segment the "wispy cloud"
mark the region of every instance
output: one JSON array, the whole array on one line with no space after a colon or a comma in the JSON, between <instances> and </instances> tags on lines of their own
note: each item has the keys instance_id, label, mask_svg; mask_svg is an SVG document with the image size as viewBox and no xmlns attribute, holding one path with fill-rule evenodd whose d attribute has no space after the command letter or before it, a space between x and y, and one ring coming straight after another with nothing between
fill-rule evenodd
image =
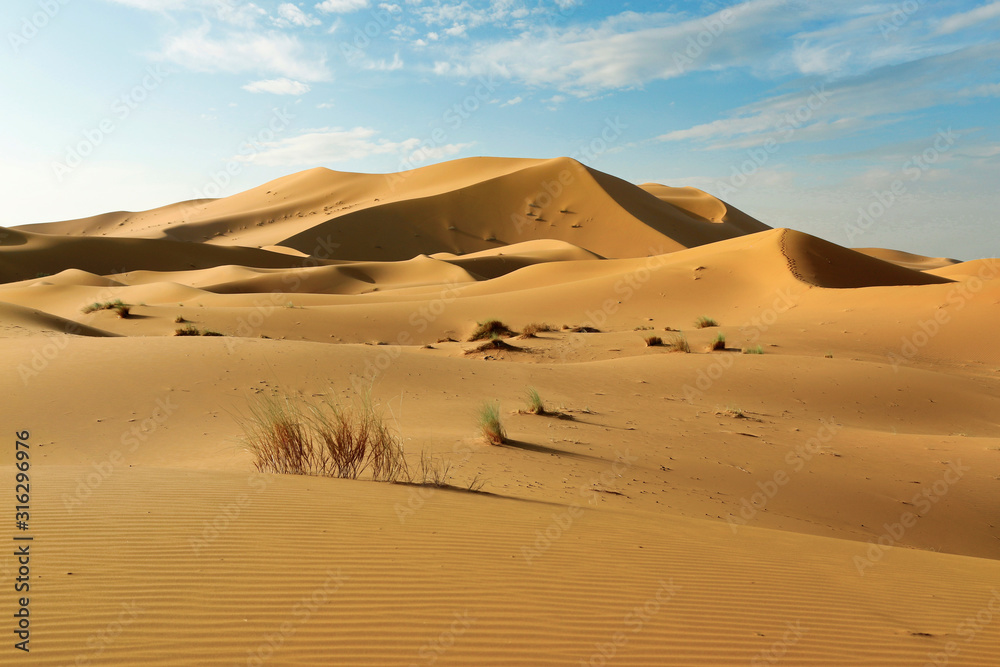
<instances>
[{"instance_id":1,"label":"wispy cloud","mask_svg":"<svg viewBox=\"0 0 1000 667\"><path fill-rule=\"evenodd\" d=\"M780 143L790 140L813 141L830 139L876 128L902 119L916 111L945 104L966 103L970 98L1000 95L1000 84L969 85L981 71L995 71L1000 65L1000 43L968 47L948 54L929 56L912 62L879 68L871 72L829 83L822 83L803 90L769 97L733 110L728 117L669 132L657 138L662 141L692 141L713 148L742 148L761 144L770 139Z\"/></svg>"},{"instance_id":2,"label":"wispy cloud","mask_svg":"<svg viewBox=\"0 0 1000 667\"><path fill-rule=\"evenodd\" d=\"M283 27L287 26L310 27L320 25L321 21L317 18L307 14L297 6L291 3L283 3L278 6L277 11L278 16L274 22L278 25Z\"/></svg>"},{"instance_id":3,"label":"wispy cloud","mask_svg":"<svg viewBox=\"0 0 1000 667\"><path fill-rule=\"evenodd\" d=\"M378 132L372 128L356 127L351 129L333 128L318 128L299 135L263 144L264 149L252 155L237 155L232 159L267 166L312 166L364 159L371 156L388 155L412 161L439 159L454 155L472 145L468 143L448 144L431 147L421 147L421 139L411 138L400 141L393 141L378 137Z\"/></svg>"},{"instance_id":4,"label":"wispy cloud","mask_svg":"<svg viewBox=\"0 0 1000 667\"><path fill-rule=\"evenodd\" d=\"M327 13L348 13L367 8L370 4L369 0L325 0L316 5L317 10Z\"/></svg>"},{"instance_id":5,"label":"wispy cloud","mask_svg":"<svg viewBox=\"0 0 1000 667\"><path fill-rule=\"evenodd\" d=\"M1000 18L1000 1L988 3L969 11L953 15L945 19L940 23L938 31L943 34L949 34L975 26L980 26L984 23L993 21Z\"/></svg>"},{"instance_id":6,"label":"wispy cloud","mask_svg":"<svg viewBox=\"0 0 1000 667\"><path fill-rule=\"evenodd\" d=\"M322 51L306 47L295 36L279 32L230 32L221 37L213 37L208 23L199 27L168 38L160 54L163 59L192 70L206 72L267 72L302 81L321 81L329 79L330 74L326 66L326 57Z\"/></svg>"},{"instance_id":7,"label":"wispy cloud","mask_svg":"<svg viewBox=\"0 0 1000 667\"><path fill-rule=\"evenodd\" d=\"M242 86L243 90L254 93L268 93L282 95L301 95L310 91L310 86L306 84L286 78L279 78L277 79L263 80L251 82Z\"/></svg>"}]
</instances>

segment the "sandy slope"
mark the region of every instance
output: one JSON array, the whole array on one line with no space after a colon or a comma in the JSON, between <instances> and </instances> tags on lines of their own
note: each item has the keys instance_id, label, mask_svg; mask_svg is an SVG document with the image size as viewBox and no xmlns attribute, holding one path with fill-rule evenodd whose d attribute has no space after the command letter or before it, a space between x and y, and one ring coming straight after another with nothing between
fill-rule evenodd
<instances>
[{"instance_id":1,"label":"sandy slope","mask_svg":"<svg viewBox=\"0 0 1000 667\"><path fill-rule=\"evenodd\" d=\"M1000 614L1000 518L995 502L1000 468L1000 355L991 337L1000 300L1000 260L959 262L879 249L850 250L793 230L771 229L699 190L650 184L637 187L570 161L475 158L389 175L304 171L229 198L6 230L0 248L0 352L5 432L32 431L32 665L612 664L925 664L994 665L1000 658ZM484 480L483 493L356 481L254 475L237 421L261 394L347 401L367 388L388 413L414 466L422 452L450 465L450 483L461 489ZM467 337L477 322L493 316L518 329L532 322L554 325L534 338L508 338L515 351L473 352ZM488 399L500 399L509 444L489 447L476 431L475 412ZM529 386L564 418L520 413ZM681 329L692 353L644 345L647 335L670 339ZM81 308L116 298L132 305L129 318ZM174 330L189 325L224 336L176 337ZM22 655L3 649L0 664L25 664ZM11 458L0 489L13 494ZM712 316L719 326L695 328L699 316ZM0 606L9 619L15 602L9 594ZM6 579L16 563L0 556ZM726 349L709 350L720 333Z\"/></svg>"}]
</instances>

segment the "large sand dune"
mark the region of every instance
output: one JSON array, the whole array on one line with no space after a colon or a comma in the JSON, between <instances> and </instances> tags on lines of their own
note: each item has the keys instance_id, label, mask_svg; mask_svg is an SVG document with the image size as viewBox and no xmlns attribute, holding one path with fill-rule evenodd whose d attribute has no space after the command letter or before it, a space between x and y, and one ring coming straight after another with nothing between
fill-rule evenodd
<instances>
[{"instance_id":1,"label":"large sand dune","mask_svg":"<svg viewBox=\"0 0 1000 667\"><path fill-rule=\"evenodd\" d=\"M875 248L851 250L792 229L773 229L698 189L629 183L571 161L474 158L389 175L308 170L227 198L0 230L0 357L7 433L31 431L31 654L0 650L0 665L602 664L997 665L1000 656L1000 352L991 335L1000 305L1000 261L988 257L964 262ZM415 471L423 455L447 465L450 488L256 473L239 424L261 396L349 402L366 390L383 407ZM468 338L478 321L497 317L516 330L544 322L534 337L506 337L508 348L477 351ZM476 427L477 408L498 399L509 441L489 446ZM555 416L524 412L527 387L535 387ZM649 336L687 340L690 353L644 343ZM126 317L91 306L118 300L131 307ZM13 497L13 453L0 488ZM9 581L18 564L9 554L0 563ZM182 326L222 336L174 336Z\"/></svg>"}]
</instances>

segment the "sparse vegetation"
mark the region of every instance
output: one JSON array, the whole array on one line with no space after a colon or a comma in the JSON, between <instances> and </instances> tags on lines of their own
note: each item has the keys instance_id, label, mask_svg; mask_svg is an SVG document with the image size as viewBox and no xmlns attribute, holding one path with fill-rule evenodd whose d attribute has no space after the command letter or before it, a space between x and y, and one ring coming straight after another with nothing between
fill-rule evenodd
<instances>
[{"instance_id":1,"label":"sparse vegetation","mask_svg":"<svg viewBox=\"0 0 1000 667\"><path fill-rule=\"evenodd\" d=\"M119 299L116 300L104 302L95 302L86 306L81 309L84 314L88 314L92 312L103 310L114 310L117 314L119 318L129 318L131 306L123 302Z\"/></svg>"},{"instance_id":2,"label":"sparse vegetation","mask_svg":"<svg viewBox=\"0 0 1000 667\"><path fill-rule=\"evenodd\" d=\"M678 332L673 336L671 338L667 344L671 349L673 351L688 353L692 352L690 346L686 338L683 334Z\"/></svg>"},{"instance_id":3,"label":"sparse vegetation","mask_svg":"<svg viewBox=\"0 0 1000 667\"><path fill-rule=\"evenodd\" d=\"M744 347L742 351L743 354L750 354L763 355L764 351L762 346L758 344L759 345L753 346Z\"/></svg>"},{"instance_id":4,"label":"sparse vegetation","mask_svg":"<svg viewBox=\"0 0 1000 667\"><path fill-rule=\"evenodd\" d=\"M448 481L451 466L450 462L444 461L422 451L420 458L420 466L419 477L414 481L418 484L441 488L450 486Z\"/></svg>"},{"instance_id":5,"label":"sparse vegetation","mask_svg":"<svg viewBox=\"0 0 1000 667\"><path fill-rule=\"evenodd\" d=\"M712 343L710 348L712 351L725 350L726 348L726 339L723 333L717 334Z\"/></svg>"},{"instance_id":6,"label":"sparse vegetation","mask_svg":"<svg viewBox=\"0 0 1000 667\"><path fill-rule=\"evenodd\" d=\"M830 359L834 358L834 356L832 352L828 352L825 354L825 358L830 358Z\"/></svg>"},{"instance_id":7,"label":"sparse vegetation","mask_svg":"<svg viewBox=\"0 0 1000 667\"><path fill-rule=\"evenodd\" d=\"M198 329L196 326L189 324L185 326L177 329L173 332L175 336L224 336L222 333L207 329L203 331Z\"/></svg>"},{"instance_id":8,"label":"sparse vegetation","mask_svg":"<svg viewBox=\"0 0 1000 667\"><path fill-rule=\"evenodd\" d=\"M546 413L544 404L538 392L535 388L530 387L527 389L526 402L528 412L538 415L542 415Z\"/></svg>"},{"instance_id":9,"label":"sparse vegetation","mask_svg":"<svg viewBox=\"0 0 1000 667\"><path fill-rule=\"evenodd\" d=\"M529 323L524 327L520 336L522 338L531 338L536 337L536 334L540 332L550 332L555 331L555 328L545 323Z\"/></svg>"},{"instance_id":10,"label":"sparse vegetation","mask_svg":"<svg viewBox=\"0 0 1000 667\"><path fill-rule=\"evenodd\" d=\"M506 433L500 419L500 406L498 401L487 401L481 407L478 414L478 422L481 432L488 442L493 445L500 445L506 443Z\"/></svg>"},{"instance_id":11,"label":"sparse vegetation","mask_svg":"<svg viewBox=\"0 0 1000 667\"><path fill-rule=\"evenodd\" d=\"M645 343L647 347L659 346L663 346L663 340L658 336L649 336L644 339Z\"/></svg>"},{"instance_id":12,"label":"sparse vegetation","mask_svg":"<svg viewBox=\"0 0 1000 667\"><path fill-rule=\"evenodd\" d=\"M174 319L175 323L179 324L187 322L187 321L183 316L179 315Z\"/></svg>"},{"instance_id":13,"label":"sparse vegetation","mask_svg":"<svg viewBox=\"0 0 1000 667\"><path fill-rule=\"evenodd\" d=\"M310 475L356 479L368 470L372 480L392 482L409 479L408 469L399 437L389 428L383 415L368 396L364 396L350 406L345 407L325 402L317 403L265 396L250 406L249 416L241 420L245 445L254 457L255 468L262 472Z\"/></svg>"},{"instance_id":14,"label":"sparse vegetation","mask_svg":"<svg viewBox=\"0 0 1000 667\"><path fill-rule=\"evenodd\" d=\"M734 406L729 406L723 411L720 412L736 419L745 419L748 417L745 413L741 408Z\"/></svg>"},{"instance_id":15,"label":"sparse vegetation","mask_svg":"<svg viewBox=\"0 0 1000 667\"><path fill-rule=\"evenodd\" d=\"M496 350L513 351L524 351L525 348L512 345L506 342L496 335L494 337L470 350L466 351L466 354L472 354Z\"/></svg>"},{"instance_id":16,"label":"sparse vegetation","mask_svg":"<svg viewBox=\"0 0 1000 667\"><path fill-rule=\"evenodd\" d=\"M468 340L473 341L481 340L503 336L512 336L516 334L500 320L491 319L483 321L477 323L477 327L472 333Z\"/></svg>"},{"instance_id":17,"label":"sparse vegetation","mask_svg":"<svg viewBox=\"0 0 1000 667\"><path fill-rule=\"evenodd\" d=\"M704 316L700 316L695 322L696 328L703 328L714 327L719 326L717 321L710 317Z\"/></svg>"},{"instance_id":18,"label":"sparse vegetation","mask_svg":"<svg viewBox=\"0 0 1000 667\"><path fill-rule=\"evenodd\" d=\"M585 326L578 326L571 329L572 332L577 333L600 333L600 330L596 328L584 325Z\"/></svg>"}]
</instances>

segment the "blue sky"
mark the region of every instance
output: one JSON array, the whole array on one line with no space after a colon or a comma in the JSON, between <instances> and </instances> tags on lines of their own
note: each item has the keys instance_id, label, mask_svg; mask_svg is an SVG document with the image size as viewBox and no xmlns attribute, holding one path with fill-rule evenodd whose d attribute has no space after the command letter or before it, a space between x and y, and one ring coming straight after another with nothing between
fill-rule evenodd
<instances>
[{"instance_id":1,"label":"blue sky","mask_svg":"<svg viewBox=\"0 0 1000 667\"><path fill-rule=\"evenodd\" d=\"M697 186L774 226L789 226L853 247L881 246L964 259L998 255L1000 245L1000 1L806 2L787 0L598 3L575 0L436 0L281 2L230 0L7 0L0 16L0 196L4 197L0 226L148 208L194 197L228 195L315 165L346 171L388 172L466 156L575 157L588 165L632 181Z\"/></svg>"}]
</instances>

